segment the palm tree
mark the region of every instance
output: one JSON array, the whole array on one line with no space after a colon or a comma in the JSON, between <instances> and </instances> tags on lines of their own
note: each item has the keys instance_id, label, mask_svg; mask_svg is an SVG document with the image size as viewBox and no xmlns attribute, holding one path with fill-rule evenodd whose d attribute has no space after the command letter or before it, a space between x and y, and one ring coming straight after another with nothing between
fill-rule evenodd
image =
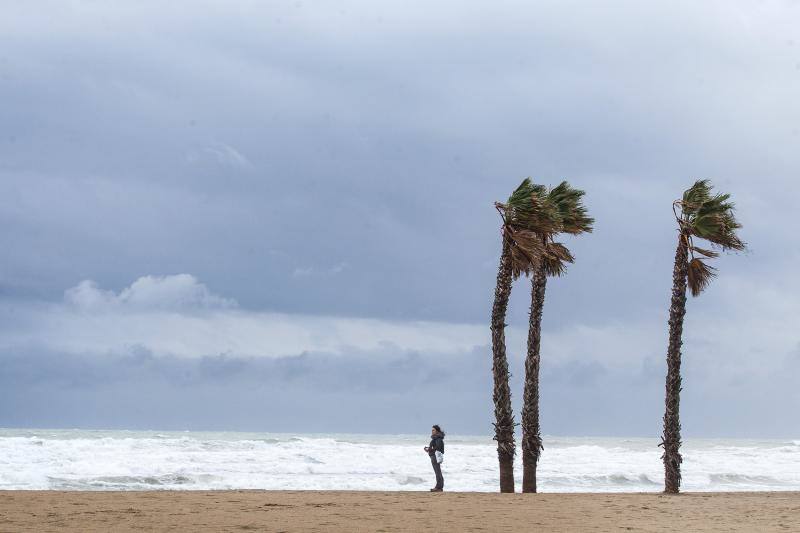
<instances>
[{"instance_id":1,"label":"palm tree","mask_svg":"<svg viewBox=\"0 0 800 533\"><path fill-rule=\"evenodd\" d=\"M557 214L557 231L537 234L544 249L533 269L530 316L526 359L525 364L525 381L522 412L523 492L537 492L536 471L541 451L543 447L540 430L539 409L539 380L541 325L547 280L547 276L561 276L565 271L567 263L572 263L574 259L570 252L564 245L553 240L558 233L578 234L592 231L593 219L589 217L581 199L586 192L573 188L565 181L549 191L546 200Z\"/></svg>"},{"instance_id":2,"label":"palm tree","mask_svg":"<svg viewBox=\"0 0 800 533\"><path fill-rule=\"evenodd\" d=\"M515 492L513 467L515 452L514 424L504 332L506 312L513 279L529 272L544 250L544 245L538 233L555 231L554 212L546 200L545 188L532 183L530 179L525 179L505 203L494 203L502 219L502 247L491 320L493 359L493 397L495 412L495 437L499 463L501 492Z\"/></svg>"},{"instance_id":3,"label":"palm tree","mask_svg":"<svg viewBox=\"0 0 800 533\"><path fill-rule=\"evenodd\" d=\"M734 206L729 200L730 194L713 194L709 180L700 180L683 193L683 197L672 204L678 226L678 241L673 272L673 284L669 317L669 342L668 346L664 424L661 446L665 449L662 458L665 469L665 493L678 493L681 479L680 467L682 460L679 450L681 443L679 410L681 383L680 369L683 321L685 313L687 284L694 298L705 289L716 274L714 268L706 264L703 260L717 257L720 253L695 246L695 239L704 239L724 251L730 249L740 251L745 249L745 244L735 233L741 227L734 215Z\"/></svg>"}]
</instances>

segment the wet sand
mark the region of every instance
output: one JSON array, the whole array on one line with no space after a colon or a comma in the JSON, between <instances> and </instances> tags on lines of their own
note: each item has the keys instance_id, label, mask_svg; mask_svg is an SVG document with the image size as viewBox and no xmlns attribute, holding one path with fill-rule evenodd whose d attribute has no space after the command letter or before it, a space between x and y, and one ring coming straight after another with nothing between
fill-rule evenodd
<instances>
[{"instance_id":1,"label":"wet sand","mask_svg":"<svg viewBox=\"0 0 800 533\"><path fill-rule=\"evenodd\" d=\"M0 491L0 532L45 531L239 531L301 532L332 531L341 532L450 531L479 532L512 531L667 531L695 532L718 531L800 531L800 492L724 493L694 493L671 496L660 494L519 494L389 492L307 492L259 491L111 492Z\"/></svg>"}]
</instances>

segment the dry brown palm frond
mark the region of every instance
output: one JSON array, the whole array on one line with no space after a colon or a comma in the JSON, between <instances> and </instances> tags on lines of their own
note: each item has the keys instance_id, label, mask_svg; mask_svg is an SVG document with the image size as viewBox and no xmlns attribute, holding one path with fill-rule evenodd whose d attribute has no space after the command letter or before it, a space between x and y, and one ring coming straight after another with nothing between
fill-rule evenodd
<instances>
[{"instance_id":1,"label":"dry brown palm frond","mask_svg":"<svg viewBox=\"0 0 800 533\"><path fill-rule=\"evenodd\" d=\"M546 246L544 254L542 256L542 265L547 276L554 277L561 276L566 272L567 264L574 262L574 258L569 250L562 243L549 242Z\"/></svg>"},{"instance_id":2,"label":"dry brown palm frond","mask_svg":"<svg viewBox=\"0 0 800 533\"><path fill-rule=\"evenodd\" d=\"M530 258L523 253L518 247L511 247L510 251L511 255L512 277L515 280L522 276L527 276L531 274L534 268L534 264L530 260Z\"/></svg>"},{"instance_id":3,"label":"dry brown palm frond","mask_svg":"<svg viewBox=\"0 0 800 533\"><path fill-rule=\"evenodd\" d=\"M691 246L690 249L691 251L699 254L709 258L715 258L719 256L719 253L715 251L701 248L695 246Z\"/></svg>"},{"instance_id":4,"label":"dry brown palm frond","mask_svg":"<svg viewBox=\"0 0 800 533\"><path fill-rule=\"evenodd\" d=\"M566 263L574 263L574 257L571 253L568 248L561 243L552 242L547 245L546 250L547 255L549 255L557 259Z\"/></svg>"},{"instance_id":5,"label":"dry brown palm frond","mask_svg":"<svg viewBox=\"0 0 800 533\"><path fill-rule=\"evenodd\" d=\"M539 263L543 254L545 253L545 245L540 235L535 232L528 230L516 230L511 227L505 227L504 232L505 238L509 240L512 258L512 273L515 280L522 275L528 275Z\"/></svg>"},{"instance_id":6,"label":"dry brown palm frond","mask_svg":"<svg viewBox=\"0 0 800 533\"><path fill-rule=\"evenodd\" d=\"M710 282L716 275L715 268L708 265L698 258L695 258L688 262L688 285L691 291L692 296L696 297L708 286Z\"/></svg>"},{"instance_id":7,"label":"dry brown palm frond","mask_svg":"<svg viewBox=\"0 0 800 533\"><path fill-rule=\"evenodd\" d=\"M550 256L544 255L541 260L541 264L547 277L558 277L562 275L566 272L567 264L554 256Z\"/></svg>"}]
</instances>

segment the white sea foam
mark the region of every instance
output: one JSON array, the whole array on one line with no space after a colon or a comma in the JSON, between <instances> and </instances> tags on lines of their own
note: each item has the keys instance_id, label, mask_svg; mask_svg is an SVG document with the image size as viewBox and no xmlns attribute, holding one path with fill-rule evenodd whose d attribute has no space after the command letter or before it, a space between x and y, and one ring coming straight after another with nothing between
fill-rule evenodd
<instances>
[{"instance_id":1,"label":"white sea foam","mask_svg":"<svg viewBox=\"0 0 800 533\"><path fill-rule=\"evenodd\" d=\"M425 490L434 482L429 459L422 449L427 442L425 436L294 435L239 433L99 431L69 430L0 430L0 489L127 490L279 489L348 490ZM596 492L661 491L663 472L657 439L565 438L546 438L545 448L539 467L539 490L554 492ZM800 490L800 441L685 440L682 489L694 491ZM496 452L490 437L447 436L444 469L447 490L496 491L498 487Z\"/></svg>"}]
</instances>

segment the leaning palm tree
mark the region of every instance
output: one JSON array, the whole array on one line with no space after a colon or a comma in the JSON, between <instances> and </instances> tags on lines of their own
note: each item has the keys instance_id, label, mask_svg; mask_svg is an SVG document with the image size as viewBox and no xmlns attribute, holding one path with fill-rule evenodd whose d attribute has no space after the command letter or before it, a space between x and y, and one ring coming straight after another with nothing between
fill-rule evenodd
<instances>
[{"instance_id":1,"label":"leaning palm tree","mask_svg":"<svg viewBox=\"0 0 800 533\"><path fill-rule=\"evenodd\" d=\"M562 244L554 241L554 237L559 233L577 234L591 232L594 220L589 217L586 209L582 202L584 191L573 188L565 181L548 191L546 201L556 213L557 226L555 232L544 232L537 235L543 247L539 260L533 268L530 316L526 359L525 364L525 380L522 415L523 492L537 492L536 469L543 445L540 431L539 408L539 380L541 325L547 277L563 275L567 264L573 262L573 257L568 249Z\"/></svg>"},{"instance_id":2,"label":"leaning palm tree","mask_svg":"<svg viewBox=\"0 0 800 533\"><path fill-rule=\"evenodd\" d=\"M545 188L532 183L530 179L525 179L505 203L494 203L502 219L502 247L491 320L493 359L493 378L494 382L493 397L495 412L495 437L499 463L501 492L515 492L513 467L515 452L514 424L505 341L505 318L513 279L530 272L545 248L538 234L555 231L558 225L554 221L557 214L547 201Z\"/></svg>"},{"instance_id":3,"label":"leaning palm tree","mask_svg":"<svg viewBox=\"0 0 800 533\"><path fill-rule=\"evenodd\" d=\"M669 340L667 356L667 365L664 428L661 445L665 449L662 458L665 469L665 493L678 493L681 479L680 466L683 459L679 451L681 443L679 410L681 383L680 369L683 322L686 309L686 284L695 298L705 289L716 274L714 268L706 264L705 260L717 257L719 252L695 246L695 240L704 239L723 251L728 249L740 251L745 249L745 244L737 235L736 231L741 227L734 215L734 206L729 200L730 194L713 194L709 180L700 180L683 193L683 197L673 203L673 209L678 225L678 241L673 272L673 282L669 320Z\"/></svg>"}]
</instances>

